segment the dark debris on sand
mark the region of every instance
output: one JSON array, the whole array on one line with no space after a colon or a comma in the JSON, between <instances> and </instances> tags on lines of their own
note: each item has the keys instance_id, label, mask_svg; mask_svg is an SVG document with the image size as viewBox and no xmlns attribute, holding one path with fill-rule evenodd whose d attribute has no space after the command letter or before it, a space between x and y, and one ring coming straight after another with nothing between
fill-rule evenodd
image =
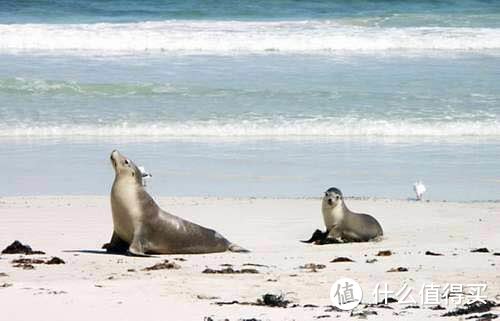
<instances>
[{"instance_id":1,"label":"dark debris on sand","mask_svg":"<svg viewBox=\"0 0 500 321\"><path fill-rule=\"evenodd\" d=\"M144 268L143 271L152 271L156 270L173 269L179 269L181 268L180 265L179 265L174 262L170 262L167 260L163 260L165 261L156 264L152 266Z\"/></svg>"},{"instance_id":2,"label":"dark debris on sand","mask_svg":"<svg viewBox=\"0 0 500 321\"><path fill-rule=\"evenodd\" d=\"M212 296L208 295L198 294L197 297L197 299L204 300L211 300L220 299L220 297L216 296Z\"/></svg>"},{"instance_id":3,"label":"dark debris on sand","mask_svg":"<svg viewBox=\"0 0 500 321\"><path fill-rule=\"evenodd\" d=\"M0 288L5 288L10 287L13 285L10 283L2 283L4 284L0 284Z\"/></svg>"},{"instance_id":4,"label":"dark debris on sand","mask_svg":"<svg viewBox=\"0 0 500 321\"><path fill-rule=\"evenodd\" d=\"M435 310L445 310L446 308L440 305L435 305L437 306L433 306L428 309Z\"/></svg>"},{"instance_id":5,"label":"dark debris on sand","mask_svg":"<svg viewBox=\"0 0 500 321\"><path fill-rule=\"evenodd\" d=\"M324 307L327 308L323 311L326 312L347 312L346 310L342 310L335 306L331 305L328 305Z\"/></svg>"},{"instance_id":6,"label":"dark debris on sand","mask_svg":"<svg viewBox=\"0 0 500 321\"><path fill-rule=\"evenodd\" d=\"M377 262L378 260L374 258L372 259L367 259L366 262L367 263L371 264Z\"/></svg>"},{"instance_id":7,"label":"dark debris on sand","mask_svg":"<svg viewBox=\"0 0 500 321\"><path fill-rule=\"evenodd\" d=\"M407 272L408 270L408 268L404 267L399 267L395 268L392 268L387 271L388 272Z\"/></svg>"},{"instance_id":8,"label":"dark debris on sand","mask_svg":"<svg viewBox=\"0 0 500 321\"><path fill-rule=\"evenodd\" d=\"M17 267L22 268L25 270L31 270L35 269L34 265L27 263L21 263L13 265L13 267Z\"/></svg>"},{"instance_id":9,"label":"dark debris on sand","mask_svg":"<svg viewBox=\"0 0 500 321\"><path fill-rule=\"evenodd\" d=\"M65 264L65 261L61 259L58 257L52 257L51 259L45 262L45 264L51 265L58 264Z\"/></svg>"},{"instance_id":10,"label":"dark debris on sand","mask_svg":"<svg viewBox=\"0 0 500 321\"><path fill-rule=\"evenodd\" d=\"M225 301L215 302L214 304L221 306L222 305L232 305L236 304L241 305L262 306L273 307L287 308L291 302L291 301L285 299L284 295L265 294L255 302L240 302L236 300L230 301ZM299 305L294 305L291 307L296 307Z\"/></svg>"},{"instance_id":11,"label":"dark debris on sand","mask_svg":"<svg viewBox=\"0 0 500 321\"><path fill-rule=\"evenodd\" d=\"M375 311L371 310L364 310L359 312L351 311L350 317L357 317L362 318L364 319L368 317L366 316L373 315L377 315L379 314Z\"/></svg>"},{"instance_id":12,"label":"dark debris on sand","mask_svg":"<svg viewBox=\"0 0 500 321\"><path fill-rule=\"evenodd\" d=\"M486 314L479 315L475 315L468 317L464 318L467 319L478 319L475 321L487 321L492 320L498 318L498 316L497 314L489 313L484 313Z\"/></svg>"},{"instance_id":13,"label":"dark debris on sand","mask_svg":"<svg viewBox=\"0 0 500 321\"><path fill-rule=\"evenodd\" d=\"M500 256L500 252L496 252L492 254L495 256Z\"/></svg>"},{"instance_id":14,"label":"dark debris on sand","mask_svg":"<svg viewBox=\"0 0 500 321\"><path fill-rule=\"evenodd\" d=\"M365 309L366 307L377 308L388 309L392 310L394 308L386 304L379 303L377 304L371 304L365 305Z\"/></svg>"},{"instance_id":15,"label":"dark debris on sand","mask_svg":"<svg viewBox=\"0 0 500 321\"><path fill-rule=\"evenodd\" d=\"M31 246L27 245L28 244L23 245L22 243L17 240L15 240L15 241L4 249L1 253L2 254L23 254L28 255L41 254L45 254L45 252L41 251L36 251L32 250Z\"/></svg>"},{"instance_id":16,"label":"dark debris on sand","mask_svg":"<svg viewBox=\"0 0 500 321\"><path fill-rule=\"evenodd\" d=\"M11 262L13 264L41 264L45 263L45 261L41 259L37 259L23 258L18 258L20 259L16 259Z\"/></svg>"},{"instance_id":17,"label":"dark debris on sand","mask_svg":"<svg viewBox=\"0 0 500 321\"><path fill-rule=\"evenodd\" d=\"M463 307L459 307L452 311L446 313L441 316L445 317L452 316L456 316L473 313L480 313L487 312L491 310L491 308L498 306L496 302L488 300L484 301L477 301L470 303L465 304Z\"/></svg>"},{"instance_id":18,"label":"dark debris on sand","mask_svg":"<svg viewBox=\"0 0 500 321\"><path fill-rule=\"evenodd\" d=\"M387 304L397 303L398 301L398 300L392 297L388 297L383 299L380 302L376 303L365 304L364 307L365 308L378 308L389 309L393 309L392 307Z\"/></svg>"},{"instance_id":19,"label":"dark debris on sand","mask_svg":"<svg viewBox=\"0 0 500 321\"><path fill-rule=\"evenodd\" d=\"M321 269L323 269L327 266L323 264L310 263L308 263L299 267L301 269L305 269L309 271L310 272L316 272Z\"/></svg>"},{"instance_id":20,"label":"dark debris on sand","mask_svg":"<svg viewBox=\"0 0 500 321\"><path fill-rule=\"evenodd\" d=\"M470 251L472 253L489 253L490 251L486 248L477 248Z\"/></svg>"},{"instance_id":21,"label":"dark debris on sand","mask_svg":"<svg viewBox=\"0 0 500 321\"><path fill-rule=\"evenodd\" d=\"M390 304L400 302L395 298L391 297L387 297L385 300L385 298L379 302L378 301L377 305Z\"/></svg>"},{"instance_id":22,"label":"dark debris on sand","mask_svg":"<svg viewBox=\"0 0 500 321\"><path fill-rule=\"evenodd\" d=\"M284 295L280 294L281 295L268 294L262 295L262 299L258 299L257 302L258 305L262 305L272 307L278 307L285 308L291 303L290 301L285 299Z\"/></svg>"},{"instance_id":23,"label":"dark debris on sand","mask_svg":"<svg viewBox=\"0 0 500 321\"><path fill-rule=\"evenodd\" d=\"M36 264L46 264L50 265L59 264L65 264L65 262L61 259L57 257L53 257L49 260L37 259L26 258L22 258L16 259L11 262L16 267L22 267L31 265Z\"/></svg>"},{"instance_id":24,"label":"dark debris on sand","mask_svg":"<svg viewBox=\"0 0 500 321\"><path fill-rule=\"evenodd\" d=\"M35 269L34 265L32 264L43 264L44 262L43 260L37 259L20 258L12 261L13 267L25 269L23 270L31 270Z\"/></svg>"},{"instance_id":25,"label":"dark debris on sand","mask_svg":"<svg viewBox=\"0 0 500 321\"><path fill-rule=\"evenodd\" d=\"M258 270L250 268L244 268L240 270L236 270L231 267L227 267L219 270L207 268L206 269L202 271L202 273L209 274L258 274L259 272Z\"/></svg>"},{"instance_id":26,"label":"dark debris on sand","mask_svg":"<svg viewBox=\"0 0 500 321\"><path fill-rule=\"evenodd\" d=\"M182 257L176 257L178 258L174 258L174 260L183 262L188 260Z\"/></svg>"},{"instance_id":27,"label":"dark debris on sand","mask_svg":"<svg viewBox=\"0 0 500 321\"><path fill-rule=\"evenodd\" d=\"M338 257L329 262L332 263L349 262L356 262L351 259L347 257Z\"/></svg>"},{"instance_id":28,"label":"dark debris on sand","mask_svg":"<svg viewBox=\"0 0 500 321\"><path fill-rule=\"evenodd\" d=\"M234 301L220 301L213 303L220 306L225 305L232 305L236 304L241 305L255 305L255 303L247 302L240 302L236 300L232 300Z\"/></svg>"},{"instance_id":29,"label":"dark debris on sand","mask_svg":"<svg viewBox=\"0 0 500 321\"><path fill-rule=\"evenodd\" d=\"M261 267L266 267L266 268L270 266L266 265L253 263L245 263L243 264L242 265L242 266L246 266Z\"/></svg>"},{"instance_id":30,"label":"dark debris on sand","mask_svg":"<svg viewBox=\"0 0 500 321\"><path fill-rule=\"evenodd\" d=\"M426 251L425 254L425 255L434 256L443 256L443 254L430 251Z\"/></svg>"},{"instance_id":31,"label":"dark debris on sand","mask_svg":"<svg viewBox=\"0 0 500 321\"><path fill-rule=\"evenodd\" d=\"M380 251L375 255L378 256L391 256L393 254L391 250L382 250L384 251Z\"/></svg>"},{"instance_id":32,"label":"dark debris on sand","mask_svg":"<svg viewBox=\"0 0 500 321\"><path fill-rule=\"evenodd\" d=\"M0 277L7 277L8 275L6 273L2 272L0 272Z\"/></svg>"}]
</instances>

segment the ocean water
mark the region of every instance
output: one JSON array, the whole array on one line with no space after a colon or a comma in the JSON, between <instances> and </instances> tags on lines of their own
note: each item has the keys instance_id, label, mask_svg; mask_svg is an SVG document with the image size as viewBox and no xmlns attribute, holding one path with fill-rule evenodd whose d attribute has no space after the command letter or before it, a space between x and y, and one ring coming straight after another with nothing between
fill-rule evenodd
<instances>
[{"instance_id":1,"label":"ocean water","mask_svg":"<svg viewBox=\"0 0 500 321\"><path fill-rule=\"evenodd\" d=\"M428 186L427 198L461 201L500 200L500 3L495 1L219 1L4 1L0 2L0 163L7 181L0 186L0 195L107 194L114 176L107 157L115 147L154 173L148 188L157 195L220 196L319 196L327 187L338 186L348 195L403 198L412 197L412 183L419 178Z\"/></svg>"}]
</instances>

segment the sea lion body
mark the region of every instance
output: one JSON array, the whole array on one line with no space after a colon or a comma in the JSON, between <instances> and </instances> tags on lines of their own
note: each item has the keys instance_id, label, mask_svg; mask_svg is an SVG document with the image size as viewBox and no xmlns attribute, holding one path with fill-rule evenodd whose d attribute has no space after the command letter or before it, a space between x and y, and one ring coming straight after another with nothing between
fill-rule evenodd
<instances>
[{"instance_id":1,"label":"sea lion body","mask_svg":"<svg viewBox=\"0 0 500 321\"><path fill-rule=\"evenodd\" d=\"M339 242L363 242L372 240L382 236L383 232L382 228L378 221L372 215L351 212L345 204L342 193L338 188L331 188L326 191L322 201L322 211L325 224L327 231L327 239L333 240Z\"/></svg>"},{"instance_id":2,"label":"sea lion body","mask_svg":"<svg viewBox=\"0 0 500 321\"><path fill-rule=\"evenodd\" d=\"M144 188L141 173L137 166L130 160L126 158L117 151L112 151L111 160L116 173L111 192L111 203L113 222L113 235L111 241L103 246L110 252L121 252L125 250L134 255L143 255L147 253L162 254L188 254L209 253L229 251L238 252L247 252L246 250L230 242L217 232L186 220L162 210Z\"/></svg>"}]
</instances>

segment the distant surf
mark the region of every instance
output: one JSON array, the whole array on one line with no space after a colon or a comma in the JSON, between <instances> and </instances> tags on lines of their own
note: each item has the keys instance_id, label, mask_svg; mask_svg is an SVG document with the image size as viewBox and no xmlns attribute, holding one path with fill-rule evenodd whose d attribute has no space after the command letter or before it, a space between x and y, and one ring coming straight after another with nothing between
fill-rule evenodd
<instances>
[{"instance_id":1,"label":"distant surf","mask_svg":"<svg viewBox=\"0 0 500 321\"><path fill-rule=\"evenodd\" d=\"M403 121L396 121L357 119L344 119L305 120L292 120L275 123L268 120L228 121L202 121L176 122L170 123L166 122L146 123L138 124L132 121L119 124L88 125L75 125L70 123L54 125L38 125L34 124L13 126L0 126L0 137L28 137L32 138L61 137L73 138L78 137L141 137L145 138L150 137L164 139L198 137L212 137L221 138L230 137L242 139L255 138L296 138L319 137L323 138L334 137L354 137L358 136L375 137L462 137L466 136L485 137L500 137L500 123L496 121L472 122L450 122L440 121L432 123L422 123Z\"/></svg>"},{"instance_id":2,"label":"distant surf","mask_svg":"<svg viewBox=\"0 0 500 321\"><path fill-rule=\"evenodd\" d=\"M9 53L30 51L59 52L75 54L89 54L110 55L128 53L173 53L222 54L255 53L260 54L277 53L326 53L342 51L370 52L407 51L476 51L500 49L500 28L442 27L382 27L347 25L331 20L277 21L189 21L168 20L132 23L58 24L0 24L0 52Z\"/></svg>"}]
</instances>

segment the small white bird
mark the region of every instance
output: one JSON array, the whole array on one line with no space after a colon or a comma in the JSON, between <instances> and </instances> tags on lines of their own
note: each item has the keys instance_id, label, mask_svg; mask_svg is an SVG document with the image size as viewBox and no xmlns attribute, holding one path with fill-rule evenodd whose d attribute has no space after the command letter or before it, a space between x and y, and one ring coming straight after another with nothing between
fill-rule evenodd
<instances>
[{"instance_id":1,"label":"small white bird","mask_svg":"<svg viewBox=\"0 0 500 321\"><path fill-rule=\"evenodd\" d=\"M151 178L152 176L151 174L147 172L143 166L139 166L137 167L141 173L143 180L143 186L146 186L146 179Z\"/></svg>"},{"instance_id":2,"label":"small white bird","mask_svg":"<svg viewBox=\"0 0 500 321\"><path fill-rule=\"evenodd\" d=\"M418 180L420 181L415 182L413 186L413 189L416 194L416 197L418 201L421 201L423 197L423 195L426 191L426 188L422 181Z\"/></svg>"}]
</instances>

